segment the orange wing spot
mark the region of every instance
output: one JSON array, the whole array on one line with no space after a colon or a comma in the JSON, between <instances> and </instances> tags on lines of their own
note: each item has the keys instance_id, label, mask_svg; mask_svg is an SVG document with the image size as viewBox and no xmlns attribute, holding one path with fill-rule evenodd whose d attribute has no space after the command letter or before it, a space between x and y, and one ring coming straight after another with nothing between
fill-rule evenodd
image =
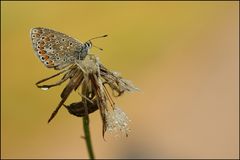
<instances>
[{"instance_id":1,"label":"orange wing spot","mask_svg":"<svg viewBox=\"0 0 240 160\"><path fill-rule=\"evenodd\" d=\"M44 59L45 60L49 59L49 56L45 55L43 55Z\"/></svg>"},{"instance_id":2,"label":"orange wing spot","mask_svg":"<svg viewBox=\"0 0 240 160\"><path fill-rule=\"evenodd\" d=\"M43 33L42 30L38 30L38 32L36 33L42 34Z\"/></svg>"},{"instance_id":3,"label":"orange wing spot","mask_svg":"<svg viewBox=\"0 0 240 160\"><path fill-rule=\"evenodd\" d=\"M47 64L45 63L47 67L51 68L54 67L54 64L52 60L47 60L47 62L46 60Z\"/></svg>"},{"instance_id":4,"label":"orange wing spot","mask_svg":"<svg viewBox=\"0 0 240 160\"><path fill-rule=\"evenodd\" d=\"M44 40L46 41L50 41L50 38L49 37L45 37Z\"/></svg>"},{"instance_id":5,"label":"orange wing spot","mask_svg":"<svg viewBox=\"0 0 240 160\"><path fill-rule=\"evenodd\" d=\"M41 50L44 49L43 45L38 45L37 48Z\"/></svg>"},{"instance_id":6,"label":"orange wing spot","mask_svg":"<svg viewBox=\"0 0 240 160\"><path fill-rule=\"evenodd\" d=\"M44 46L45 44L45 42L44 41L40 41L39 44L40 46Z\"/></svg>"},{"instance_id":7,"label":"orange wing spot","mask_svg":"<svg viewBox=\"0 0 240 160\"><path fill-rule=\"evenodd\" d=\"M39 50L38 53L40 55L45 55L46 53L46 51L44 50ZM45 58L44 57L44 59L45 59Z\"/></svg>"},{"instance_id":8,"label":"orange wing spot","mask_svg":"<svg viewBox=\"0 0 240 160\"><path fill-rule=\"evenodd\" d=\"M53 65L54 64L52 60L48 60L49 65Z\"/></svg>"},{"instance_id":9,"label":"orange wing spot","mask_svg":"<svg viewBox=\"0 0 240 160\"><path fill-rule=\"evenodd\" d=\"M41 34L37 33L34 35L39 38L41 36L39 35Z\"/></svg>"}]
</instances>

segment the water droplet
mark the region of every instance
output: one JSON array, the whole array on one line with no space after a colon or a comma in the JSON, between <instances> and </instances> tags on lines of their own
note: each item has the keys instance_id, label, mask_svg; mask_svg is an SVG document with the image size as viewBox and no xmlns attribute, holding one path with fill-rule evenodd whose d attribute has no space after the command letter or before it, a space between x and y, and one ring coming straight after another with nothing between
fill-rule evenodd
<instances>
[{"instance_id":1,"label":"water droplet","mask_svg":"<svg viewBox=\"0 0 240 160\"><path fill-rule=\"evenodd\" d=\"M50 88L46 87L42 87L41 89L44 90L48 90Z\"/></svg>"}]
</instances>

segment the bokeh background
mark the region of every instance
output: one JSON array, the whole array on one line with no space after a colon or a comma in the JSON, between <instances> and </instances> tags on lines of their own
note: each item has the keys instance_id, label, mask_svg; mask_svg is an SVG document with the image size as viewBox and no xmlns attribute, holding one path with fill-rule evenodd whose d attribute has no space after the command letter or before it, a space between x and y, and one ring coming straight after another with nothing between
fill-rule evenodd
<instances>
[{"instance_id":1,"label":"bokeh background","mask_svg":"<svg viewBox=\"0 0 240 160\"><path fill-rule=\"evenodd\" d=\"M60 94L64 85L45 91L39 89L35 86L35 82L57 72L46 68L34 55L29 35L30 28L38 26L52 28L84 41L98 35L109 34L108 38L99 39L94 41L95 45L104 48L103 52L93 48L91 52L99 56L102 63L110 69L121 73L124 78L132 80L135 85L141 89L140 93L126 94L115 101L128 115L131 120L131 131L128 138L122 137L114 138L114 136L107 133L105 142L101 134L102 125L98 111L90 115L90 124L94 149L96 158L239 158L239 152L239 29L239 2L53 2L48 1L44 2L1 2L1 158L88 158L85 142L81 137L83 132L81 119L70 115L63 107L55 118L50 124L46 124L50 115L60 101ZM67 103L79 100L79 96L73 92Z\"/></svg>"}]
</instances>

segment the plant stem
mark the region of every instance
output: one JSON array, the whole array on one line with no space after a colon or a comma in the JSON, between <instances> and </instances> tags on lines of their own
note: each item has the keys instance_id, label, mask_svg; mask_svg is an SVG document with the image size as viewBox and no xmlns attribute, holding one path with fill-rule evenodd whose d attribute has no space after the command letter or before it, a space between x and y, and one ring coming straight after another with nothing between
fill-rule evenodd
<instances>
[{"instance_id":1,"label":"plant stem","mask_svg":"<svg viewBox=\"0 0 240 160\"><path fill-rule=\"evenodd\" d=\"M83 125L85 137L86 144L88 152L89 158L90 159L94 159L94 155L92 146L90 133L89 124L89 116L87 115L82 118L83 120Z\"/></svg>"}]
</instances>

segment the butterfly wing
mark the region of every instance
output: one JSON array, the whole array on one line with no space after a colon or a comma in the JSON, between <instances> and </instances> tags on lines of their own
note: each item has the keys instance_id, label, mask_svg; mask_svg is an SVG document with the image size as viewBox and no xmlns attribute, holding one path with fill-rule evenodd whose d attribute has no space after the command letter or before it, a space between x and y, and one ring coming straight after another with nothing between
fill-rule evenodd
<instances>
[{"instance_id":1,"label":"butterfly wing","mask_svg":"<svg viewBox=\"0 0 240 160\"><path fill-rule=\"evenodd\" d=\"M63 69L71 64L73 64L78 57L79 52L83 46L83 44L77 40L67 35L50 29L38 27L39 28L32 28L30 32L30 34L34 51L34 52L44 65L49 68L53 68L57 70Z\"/></svg>"}]
</instances>

